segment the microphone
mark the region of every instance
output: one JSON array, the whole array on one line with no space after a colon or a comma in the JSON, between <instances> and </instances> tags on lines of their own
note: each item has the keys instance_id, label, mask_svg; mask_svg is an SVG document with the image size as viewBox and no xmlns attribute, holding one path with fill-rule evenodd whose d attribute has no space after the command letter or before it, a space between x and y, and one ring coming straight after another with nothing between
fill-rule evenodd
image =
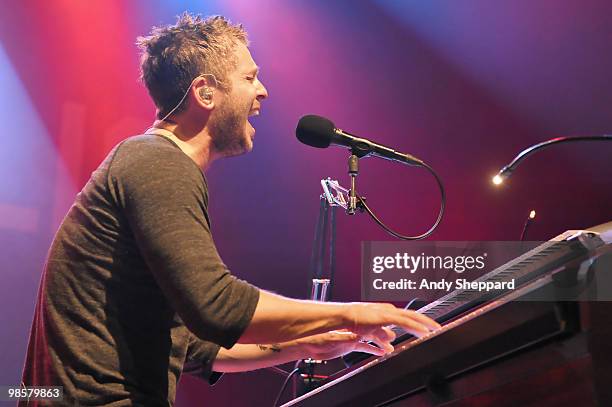
<instances>
[{"instance_id":1,"label":"microphone","mask_svg":"<svg viewBox=\"0 0 612 407\"><path fill-rule=\"evenodd\" d=\"M415 166L423 166L423 161L409 154L396 151L391 148L364 138L360 138L336 127L330 119L315 115L305 115L299 121L296 130L296 135L299 141L307 145L317 148L326 148L332 145L341 146L350 148L355 155L361 158L370 155L389 160Z\"/></svg>"}]
</instances>

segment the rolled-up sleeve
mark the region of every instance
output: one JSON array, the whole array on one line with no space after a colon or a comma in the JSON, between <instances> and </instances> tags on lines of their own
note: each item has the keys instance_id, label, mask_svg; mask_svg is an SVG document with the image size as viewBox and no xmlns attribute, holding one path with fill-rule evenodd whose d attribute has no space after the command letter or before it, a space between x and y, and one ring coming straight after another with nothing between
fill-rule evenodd
<instances>
[{"instance_id":1,"label":"rolled-up sleeve","mask_svg":"<svg viewBox=\"0 0 612 407\"><path fill-rule=\"evenodd\" d=\"M224 373L212 371L214 361L219 351L220 347L219 345L206 341L204 341L192 335L190 335L186 358L183 368L183 372L199 378L213 385L220 379L223 374Z\"/></svg>"}]
</instances>

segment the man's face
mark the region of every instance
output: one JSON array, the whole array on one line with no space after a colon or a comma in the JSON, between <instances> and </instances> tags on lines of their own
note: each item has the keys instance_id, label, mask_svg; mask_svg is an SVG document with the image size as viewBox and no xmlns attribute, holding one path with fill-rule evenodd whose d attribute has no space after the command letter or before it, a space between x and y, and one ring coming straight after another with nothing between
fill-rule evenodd
<instances>
[{"instance_id":1,"label":"man's face","mask_svg":"<svg viewBox=\"0 0 612 407\"><path fill-rule=\"evenodd\" d=\"M261 100L268 96L266 88L258 79L258 68L245 44L238 43L233 51L238 61L236 68L226 76L231 88L229 93L223 95L210 117L210 126L213 143L216 152L223 156L228 157L243 154L252 150L255 130L249 122L247 117L258 115L260 111Z\"/></svg>"}]
</instances>

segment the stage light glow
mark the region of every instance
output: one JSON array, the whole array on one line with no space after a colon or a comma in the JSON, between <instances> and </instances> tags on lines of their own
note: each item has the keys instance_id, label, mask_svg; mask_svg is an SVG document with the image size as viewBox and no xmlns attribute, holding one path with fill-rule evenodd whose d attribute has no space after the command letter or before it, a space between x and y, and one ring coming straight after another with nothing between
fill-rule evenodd
<instances>
[{"instance_id":1,"label":"stage light glow","mask_svg":"<svg viewBox=\"0 0 612 407\"><path fill-rule=\"evenodd\" d=\"M499 174L496 174L492 179L493 184L495 185L499 185L503 183L505 177L504 177Z\"/></svg>"},{"instance_id":2,"label":"stage light glow","mask_svg":"<svg viewBox=\"0 0 612 407\"><path fill-rule=\"evenodd\" d=\"M534 219L536 216L536 212L535 210L531 210L529 215L529 219Z\"/></svg>"}]
</instances>

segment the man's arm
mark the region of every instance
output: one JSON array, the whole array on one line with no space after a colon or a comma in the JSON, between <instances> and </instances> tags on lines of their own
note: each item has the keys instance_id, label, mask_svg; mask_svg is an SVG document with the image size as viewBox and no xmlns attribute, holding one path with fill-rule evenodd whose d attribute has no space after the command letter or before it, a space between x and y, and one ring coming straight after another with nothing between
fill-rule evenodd
<instances>
[{"instance_id":1,"label":"man's arm","mask_svg":"<svg viewBox=\"0 0 612 407\"><path fill-rule=\"evenodd\" d=\"M360 336L374 341L386 347L391 340L389 330L383 328L388 325L396 325L401 327L416 336L421 336L433 329L439 328L438 324L429 318L413 311L400 309L390 304L366 303L329 303L290 299L261 290L258 303L250 323L240 338L238 343L259 343L284 342L311 335L341 329L346 329Z\"/></svg>"},{"instance_id":2,"label":"man's arm","mask_svg":"<svg viewBox=\"0 0 612 407\"><path fill-rule=\"evenodd\" d=\"M231 349L220 348L212 366L212 370L216 372L240 372L254 370L286 363L298 359L302 359L302 352L291 342L285 343L260 345L252 344L236 344Z\"/></svg>"},{"instance_id":3,"label":"man's arm","mask_svg":"<svg viewBox=\"0 0 612 407\"><path fill-rule=\"evenodd\" d=\"M310 358L318 360L325 360L332 359L353 351L366 352L378 355L383 355L385 351L370 344L360 341L359 335L346 331L333 331L298 339L293 341L276 344L257 345L253 344L236 344L230 349L220 348L211 368L216 372L237 372L248 371L282 364L296 360Z\"/></svg>"}]
</instances>

